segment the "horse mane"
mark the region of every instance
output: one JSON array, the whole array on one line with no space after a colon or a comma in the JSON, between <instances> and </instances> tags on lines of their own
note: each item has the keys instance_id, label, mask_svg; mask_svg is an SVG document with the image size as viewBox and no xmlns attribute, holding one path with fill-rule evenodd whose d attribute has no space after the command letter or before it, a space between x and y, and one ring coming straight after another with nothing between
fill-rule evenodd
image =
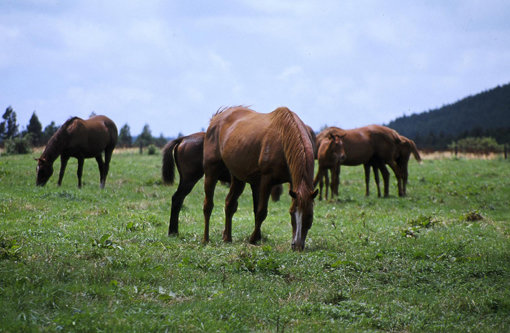
<instances>
[{"instance_id":1,"label":"horse mane","mask_svg":"<svg viewBox=\"0 0 510 333\"><path fill-rule=\"evenodd\" d=\"M68 119L64 123L52 136L49 140L43 153L41 158L45 158L51 161L51 162L55 160L60 154L63 147L63 143L62 142L66 135L67 134L66 129L76 120L81 118L75 116Z\"/></svg>"},{"instance_id":2,"label":"horse mane","mask_svg":"<svg viewBox=\"0 0 510 333\"><path fill-rule=\"evenodd\" d=\"M215 113L213 115L211 119L227 110L232 109L243 108L250 109L251 106L239 105L236 105L232 106L223 106L219 107Z\"/></svg>"},{"instance_id":3,"label":"horse mane","mask_svg":"<svg viewBox=\"0 0 510 333\"><path fill-rule=\"evenodd\" d=\"M282 141L285 155L290 170L296 171L291 173L292 177L292 187L297 186L301 181L305 182L306 186L313 190L313 170L314 165L313 154L313 147L309 137L308 131L305 126L295 113L285 107L280 107L271 113L272 125L276 127ZM307 174L311 174L312 177L302 177ZM309 156L307 156L307 150L309 150ZM304 149L295 149L300 147Z\"/></svg>"}]
</instances>

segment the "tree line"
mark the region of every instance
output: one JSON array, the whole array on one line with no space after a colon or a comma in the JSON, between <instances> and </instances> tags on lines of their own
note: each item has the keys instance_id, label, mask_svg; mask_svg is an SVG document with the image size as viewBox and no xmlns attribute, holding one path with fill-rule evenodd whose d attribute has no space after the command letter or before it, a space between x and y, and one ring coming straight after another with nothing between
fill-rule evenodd
<instances>
[{"instance_id":1,"label":"tree line","mask_svg":"<svg viewBox=\"0 0 510 333\"><path fill-rule=\"evenodd\" d=\"M33 113L25 129L20 132L16 113L10 105L6 109L2 117L2 122L0 122L0 146L4 148L7 153L29 153L31 147L38 147L45 146L49 140L61 125L57 125L53 120L47 126L43 127L35 111ZM152 145L159 147L163 147L168 140L162 134L158 137L154 137L151 132L149 125L147 124L143 127L142 132L134 138L131 133L130 126L126 123L120 128L117 147L146 147ZM96 115L92 112L91 116Z\"/></svg>"},{"instance_id":2,"label":"tree line","mask_svg":"<svg viewBox=\"0 0 510 333\"><path fill-rule=\"evenodd\" d=\"M510 83L460 100L452 104L422 113L398 118L390 122L387 126L414 140L418 147L426 149L439 150L446 149L455 141L470 137L492 137L500 144L510 144Z\"/></svg>"}]
</instances>

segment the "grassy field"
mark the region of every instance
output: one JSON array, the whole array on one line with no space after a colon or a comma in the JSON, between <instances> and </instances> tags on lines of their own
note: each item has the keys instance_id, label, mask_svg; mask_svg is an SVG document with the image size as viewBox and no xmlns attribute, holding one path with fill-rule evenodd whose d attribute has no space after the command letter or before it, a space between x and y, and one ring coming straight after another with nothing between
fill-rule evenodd
<instances>
[{"instance_id":1,"label":"grassy field","mask_svg":"<svg viewBox=\"0 0 510 333\"><path fill-rule=\"evenodd\" d=\"M510 332L510 161L500 160L453 159L427 159L420 165L411 160L408 198L397 198L393 175L389 198L364 197L363 167L343 167L339 199L332 201L316 201L314 222L304 252L296 253L290 250L291 231L288 194L279 202L270 204L268 217L262 226L263 240L259 246L250 246L247 241L253 227L250 189L246 188L233 222L233 243L227 245L220 240L223 227L223 202L228 188L218 185L211 227L211 243L201 244L203 229L203 183L199 182L186 201L181 216L179 237L167 237L171 196L177 187L162 186L160 178L161 157L122 152L114 155L106 188L100 192L98 170L94 160L85 160L83 189L77 189L76 160L70 160L62 187L56 187L56 173L44 188L35 187L35 155L0 156L0 332L59 331L145 332L150 331L253 331L274 332L389 331Z\"/></svg>"}]
</instances>

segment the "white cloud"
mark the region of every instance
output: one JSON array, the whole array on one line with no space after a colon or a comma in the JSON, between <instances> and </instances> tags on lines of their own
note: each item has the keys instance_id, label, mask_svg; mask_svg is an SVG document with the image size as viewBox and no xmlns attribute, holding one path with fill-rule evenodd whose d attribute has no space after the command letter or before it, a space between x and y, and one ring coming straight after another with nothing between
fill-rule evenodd
<instances>
[{"instance_id":1,"label":"white cloud","mask_svg":"<svg viewBox=\"0 0 510 333\"><path fill-rule=\"evenodd\" d=\"M0 68L4 75L0 88L0 100L16 109L19 123L24 125L35 108L44 126L46 120L63 121L74 112L87 117L91 111L108 113L121 124L128 122L134 135L147 122L156 134L162 132L168 135L197 131L207 126L210 117L220 105L247 104L264 113L282 105L288 105L316 129L326 123L348 128L376 122L387 122L404 113L424 111L508 81L510 70L510 27L506 19L510 14L510 5L502 1L452 3L447 1L430 3L362 1L351 2L325 1L254 1L208 3L153 1L77 1L58 3L48 0L29 5L24 2L0 3L0 48L9 51L0 53Z\"/></svg>"}]
</instances>

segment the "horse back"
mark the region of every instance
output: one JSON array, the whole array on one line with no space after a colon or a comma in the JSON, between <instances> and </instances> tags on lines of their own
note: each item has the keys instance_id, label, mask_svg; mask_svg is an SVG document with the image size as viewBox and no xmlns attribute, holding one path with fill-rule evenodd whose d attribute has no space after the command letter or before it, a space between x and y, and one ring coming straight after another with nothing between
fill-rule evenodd
<instances>
[{"instance_id":1,"label":"horse back","mask_svg":"<svg viewBox=\"0 0 510 333\"><path fill-rule=\"evenodd\" d=\"M345 130L345 135L343 138L344 147L346 158L342 163L344 165L358 165L366 163L370 160L374 153L374 149L371 143L370 138L370 133L364 128L356 128L358 129Z\"/></svg>"},{"instance_id":2,"label":"horse back","mask_svg":"<svg viewBox=\"0 0 510 333\"><path fill-rule=\"evenodd\" d=\"M66 129L68 136L66 151L71 156L81 155L85 157L94 157L99 153L107 149L113 150L117 142L118 136L117 128L114 122L106 116L95 116L87 120L76 118Z\"/></svg>"},{"instance_id":3,"label":"horse back","mask_svg":"<svg viewBox=\"0 0 510 333\"><path fill-rule=\"evenodd\" d=\"M240 108L236 108L224 114L221 119L221 123L211 128L214 133L215 144L213 143L215 149L214 153L217 157L222 159L229 170L238 178L246 181L256 174L261 174L259 162L265 159L260 157L264 146L266 152L274 153L274 148L267 145L275 145L275 134L269 129L270 120L266 114L260 114L248 109ZM204 158L206 153L204 147Z\"/></svg>"}]
</instances>

